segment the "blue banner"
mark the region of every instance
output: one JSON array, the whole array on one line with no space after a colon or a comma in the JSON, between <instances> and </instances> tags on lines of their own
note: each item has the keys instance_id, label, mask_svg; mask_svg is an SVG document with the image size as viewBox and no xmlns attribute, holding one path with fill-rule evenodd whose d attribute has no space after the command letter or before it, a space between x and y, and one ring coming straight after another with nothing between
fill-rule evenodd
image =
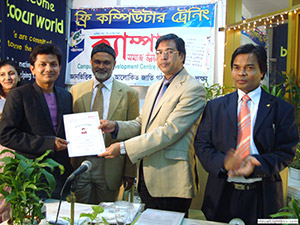
<instances>
[{"instance_id":1,"label":"blue banner","mask_svg":"<svg viewBox=\"0 0 300 225\"><path fill-rule=\"evenodd\" d=\"M214 27L215 4L206 4L208 5L185 6L155 7L131 7L87 9L74 9L71 13L71 21L75 21L71 25L71 30L74 30L82 28L86 29L105 28L111 29L114 28L122 28L126 27L127 29L148 28L153 28L153 26L158 28L169 27Z\"/></svg>"},{"instance_id":2,"label":"blue banner","mask_svg":"<svg viewBox=\"0 0 300 225\"><path fill-rule=\"evenodd\" d=\"M66 50L65 31L66 23L65 19L66 15L66 1L56 0L47 0L43 1L29 0L2 0L1 3L2 23L0 24L1 28L1 42L3 45L1 53L2 58L11 58L18 62L21 69L21 83L25 83L35 81L29 69L29 54L36 45L47 43L52 43L58 45L61 49L63 53L63 57L61 74L56 82L57 85L64 86L65 76Z\"/></svg>"}]
</instances>

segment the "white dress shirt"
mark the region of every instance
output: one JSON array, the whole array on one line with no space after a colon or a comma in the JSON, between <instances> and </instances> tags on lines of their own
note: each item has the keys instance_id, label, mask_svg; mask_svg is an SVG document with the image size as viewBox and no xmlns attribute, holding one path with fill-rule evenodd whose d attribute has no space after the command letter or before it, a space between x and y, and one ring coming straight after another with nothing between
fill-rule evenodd
<instances>
[{"instance_id":1,"label":"white dress shirt","mask_svg":"<svg viewBox=\"0 0 300 225\"><path fill-rule=\"evenodd\" d=\"M259 85L259 87L252 91L246 94L252 99L247 102L247 105L250 111L251 123L251 128L250 147L250 155L259 154L254 142L253 135L254 128L257 115L258 107L260 101L261 95L261 88ZM262 180L262 178L253 178L247 179L242 176L237 177L228 178L227 180L228 182L247 183L251 183ZM241 108L242 102L242 98L245 94L242 90L238 89L238 107L237 114L239 114Z\"/></svg>"}]
</instances>

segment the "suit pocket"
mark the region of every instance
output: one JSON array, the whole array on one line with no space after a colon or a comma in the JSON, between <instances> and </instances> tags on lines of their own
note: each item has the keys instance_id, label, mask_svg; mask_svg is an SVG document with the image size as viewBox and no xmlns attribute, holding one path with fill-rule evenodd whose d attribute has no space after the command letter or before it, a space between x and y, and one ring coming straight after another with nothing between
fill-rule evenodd
<instances>
[{"instance_id":1,"label":"suit pocket","mask_svg":"<svg viewBox=\"0 0 300 225\"><path fill-rule=\"evenodd\" d=\"M261 132L259 133L261 134L257 135L257 140L255 136L254 138L255 144L256 144L258 149L264 149L265 153L266 152L272 151L272 149L274 145L274 130L271 128L267 128Z\"/></svg>"},{"instance_id":2,"label":"suit pocket","mask_svg":"<svg viewBox=\"0 0 300 225\"><path fill-rule=\"evenodd\" d=\"M188 161L189 157L188 156L188 151L181 150L177 149L165 149L165 150L164 154L165 158L169 159L178 160L183 160Z\"/></svg>"}]
</instances>

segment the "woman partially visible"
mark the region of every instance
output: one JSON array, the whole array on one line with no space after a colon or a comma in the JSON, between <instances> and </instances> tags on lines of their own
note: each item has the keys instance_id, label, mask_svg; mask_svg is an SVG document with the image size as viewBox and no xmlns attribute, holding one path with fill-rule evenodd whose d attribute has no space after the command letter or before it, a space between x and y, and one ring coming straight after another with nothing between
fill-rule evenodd
<instances>
[{"instance_id":1,"label":"woman partially visible","mask_svg":"<svg viewBox=\"0 0 300 225\"><path fill-rule=\"evenodd\" d=\"M4 60L0 62L0 120L4 103L7 96L7 95L11 89L15 88L20 80L20 70L18 66L14 61L10 60ZM10 210L9 205L5 205L5 200L1 198L1 194L0 197L0 223L10 218ZM0 155L0 159L1 158L8 156L12 157L12 155L8 153L5 153ZM0 152L4 149L8 149L3 146L0 145ZM0 167L2 164L2 162L0 162ZM2 172L1 168L0 172Z\"/></svg>"}]
</instances>

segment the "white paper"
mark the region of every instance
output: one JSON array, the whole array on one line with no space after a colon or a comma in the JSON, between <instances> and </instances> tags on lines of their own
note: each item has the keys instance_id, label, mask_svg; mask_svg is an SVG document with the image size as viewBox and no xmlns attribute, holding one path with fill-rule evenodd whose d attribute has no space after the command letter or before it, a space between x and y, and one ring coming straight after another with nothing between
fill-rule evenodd
<instances>
[{"instance_id":1,"label":"white paper","mask_svg":"<svg viewBox=\"0 0 300 225\"><path fill-rule=\"evenodd\" d=\"M46 203L46 210L47 210L46 214L46 218L48 222L55 222L58 208L59 201L50 199L45 201L45 205ZM93 212L92 208L92 205L77 203L75 203L74 210L74 220L75 224L79 224L85 220L87 219L85 218L81 218L79 222L78 220L81 213L89 213ZM66 217L70 218L70 214L71 204L65 201L62 201L61 207L60 209L58 222L61 224L69 224L66 220L62 219L62 217Z\"/></svg>"},{"instance_id":2,"label":"white paper","mask_svg":"<svg viewBox=\"0 0 300 225\"><path fill-rule=\"evenodd\" d=\"M146 209L142 214L138 220L135 224L136 225L163 225L161 224L168 225L179 225L181 224L184 217L184 213L175 212L171 211L160 210L150 209Z\"/></svg>"},{"instance_id":3,"label":"white paper","mask_svg":"<svg viewBox=\"0 0 300 225\"><path fill-rule=\"evenodd\" d=\"M98 127L100 123L98 112L87 112L83 113L79 113L64 115L64 123L67 141L69 141L68 147L68 151L69 157L87 156L92 155L97 155L101 153L105 152L105 146L103 137L102 132Z\"/></svg>"}]
</instances>

